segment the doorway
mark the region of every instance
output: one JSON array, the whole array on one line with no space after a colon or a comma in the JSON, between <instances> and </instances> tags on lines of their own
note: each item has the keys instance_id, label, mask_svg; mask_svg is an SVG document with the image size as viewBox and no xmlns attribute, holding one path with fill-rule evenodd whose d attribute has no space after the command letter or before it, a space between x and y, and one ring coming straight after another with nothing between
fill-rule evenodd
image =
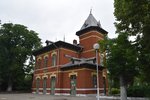
<instances>
[{"instance_id":1,"label":"doorway","mask_svg":"<svg viewBox=\"0 0 150 100\"><path fill-rule=\"evenodd\" d=\"M40 80L38 77L36 80L36 94L39 94Z\"/></svg>"},{"instance_id":2,"label":"doorway","mask_svg":"<svg viewBox=\"0 0 150 100\"><path fill-rule=\"evenodd\" d=\"M71 89L70 94L72 95L76 95L76 75L71 75L71 77L70 81L71 79L70 83Z\"/></svg>"},{"instance_id":3,"label":"doorway","mask_svg":"<svg viewBox=\"0 0 150 100\"><path fill-rule=\"evenodd\" d=\"M44 78L43 81L43 94L46 94L47 92L46 88L47 86L47 78Z\"/></svg>"},{"instance_id":4,"label":"doorway","mask_svg":"<svg viewBox=\"0 0 150 100\"><path fill-rule=\"evenodd\" d=\"M51 77L51 95L55 95L55 90L56 78L55 77Z\"/></svg>"}]
</instances>

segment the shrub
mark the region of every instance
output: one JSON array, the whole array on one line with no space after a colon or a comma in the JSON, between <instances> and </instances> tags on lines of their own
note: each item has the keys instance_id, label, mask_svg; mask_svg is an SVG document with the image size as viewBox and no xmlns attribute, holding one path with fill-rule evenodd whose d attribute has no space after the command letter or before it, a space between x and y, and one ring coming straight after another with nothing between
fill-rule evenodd
<instances>
[{"instance_id":1,"label":"shrub","mask_svg":"<svg viewBox=\"0 0 150 100\"><path fill-rule=\"evenodd\" d=\"M144 86L141 85L139 86L131 86L127 89L127 93L129 97L145 97L149 96L150 90L150 86L148 86L142 85Z\"/></svg>"},{"instance_id":2,"label":"shrub","mask_svg":"<svg viewBox=\"0 0 150 100\"><path fill-rule=\"evenodd\" d=\"M113 95L117 95L120 94L120 89L116 88L112 88L111 91L112 96Z\"/></svg>"}]
</instances>

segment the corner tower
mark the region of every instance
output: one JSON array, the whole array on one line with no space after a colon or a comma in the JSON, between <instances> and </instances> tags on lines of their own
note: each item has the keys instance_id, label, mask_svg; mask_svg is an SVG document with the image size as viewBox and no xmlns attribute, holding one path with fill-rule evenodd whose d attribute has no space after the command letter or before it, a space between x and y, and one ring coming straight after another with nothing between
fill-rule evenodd
<instances>
[{"instance_id":1,"label":"corner tower","mask_svg":"<svg viewBox=\"0 0 150 100\"><path fill-rule=\"evenodd\" d=\"M83 46L83 49L84 47L82 54L81 52L81 57L86 58L92 57L95 56L95 53L93 52L94 48L93 50L93 45L99 41L104 39L104 35L108 33L108 32L101 27L100 21L98 22L94 17L90 11L90 13L88 17L85 21L83 25L80 30L76 32L76 35L79 36L79 41L81 46Z\"/></svg>"}]
</instances>

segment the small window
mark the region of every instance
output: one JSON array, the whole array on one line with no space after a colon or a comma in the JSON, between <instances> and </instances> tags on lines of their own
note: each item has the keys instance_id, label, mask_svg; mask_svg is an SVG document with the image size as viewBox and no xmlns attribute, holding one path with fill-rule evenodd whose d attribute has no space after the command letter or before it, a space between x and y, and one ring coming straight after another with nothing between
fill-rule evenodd
<instances>
[{"instance_id":1,"label":"small window","mask_svg":"<svg viewBox=\"0 0 150 100\"><path fill-rule=\"evenodd\" d=\"M44 67L47 67L48 65L48 57L45 57L44 62Z\"/></svg>"},{"instance_id":2,"label":"small window","mask_svg":"<svg viewBox=\"0 0 150 100\"><path fill-rule=\"evenodd\" d=\"M55 53L53 56L52 54L52 66L56 66L56 62L57 58Z\"/></svg>"},{"instance_id":3,"label":"small window","mask_svg":"<svg viewBox=\"0 0 150 100\"><path fill-rule=\"evenodd\" d=\"M93 75L93 87L96 88L97 86L97 76L95 75Z\"/></svg>"}]
</instances>

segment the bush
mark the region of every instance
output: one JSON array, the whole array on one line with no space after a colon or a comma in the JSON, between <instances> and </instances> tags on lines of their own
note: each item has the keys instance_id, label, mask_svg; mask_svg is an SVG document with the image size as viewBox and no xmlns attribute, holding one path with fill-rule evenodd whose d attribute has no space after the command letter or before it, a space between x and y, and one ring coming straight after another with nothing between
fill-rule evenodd
<instances>
[{"instance_id":1,"label":"bush","mask_svg":"<svg viewBox=\"0 0 150 100\"><path fill-rule=\"evenodd\" d=\"M14 89L12 90L18 91L22 92L21 91L27 92L31 92L32 84L32 76L31 75L27 75L25 78L19 81L18 80L14 86Z\"/></svg>"},{"instance_id":2,"label":"bush","mask_svg":"<svg viewBox=\"0 0 150 100\"><path fill-rule=\"evenodd\" d=\"M113 95L117 95L120 94L120 89L116 88L112 88L111 91L112 96Z\"/></svg>"},{"instance_id":3,"label":"bush","mask_svg":"<svg viewBox=\"0 0 150 100\"><path fill-rule=\"evenodd\" d=\"M130 97L145 97L149 96L150 92L150 86L130 86L127 90L127 95Z\"/></svg>"}]
</instances>

